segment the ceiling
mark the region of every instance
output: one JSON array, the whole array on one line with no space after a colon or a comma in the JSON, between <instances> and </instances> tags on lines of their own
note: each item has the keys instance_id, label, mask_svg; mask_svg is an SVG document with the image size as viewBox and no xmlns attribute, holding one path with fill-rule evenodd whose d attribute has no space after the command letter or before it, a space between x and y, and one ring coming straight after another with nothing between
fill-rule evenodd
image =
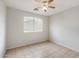
<instances>
[{"instance_id":1,"label":"ceiling","mask_svg":"<svg viewBox=\"0 0 79 59\"><path fill-rule=\"evenodd\" d=\"M36 13L42 15L49 16L62 11L66 10L75 6L79 5L79 0L54 0L54 4L56 8L55 9L51 9L46 12L40 11L33 11L34 8L37 7L35 3L35 0L4 0L4 1L8 7L14 8L25 11Z\"/></svg>"}]
</instances>

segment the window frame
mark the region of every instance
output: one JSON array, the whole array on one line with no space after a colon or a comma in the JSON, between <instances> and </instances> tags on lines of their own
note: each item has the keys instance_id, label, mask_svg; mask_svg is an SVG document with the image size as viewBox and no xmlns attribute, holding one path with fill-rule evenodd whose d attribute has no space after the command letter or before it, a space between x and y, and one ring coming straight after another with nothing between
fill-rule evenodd
<instances>
[{"instance_id":1,"label":"window frame","mask_svg":"<svg viewBox=\"0 0 79 59\"><path fill-rule=\"evenodd\" d=\"M33 19L33 29L34 30L30 31L25 30L25 28L24 29L24 33L32 32L43 32L43 20L41 18L31 17L24 17L24 24L26 20L25 18L28 18ZM38 28L37 31L34 23L35 23L37 19L39 21L40 19L41 24L40 28L42 28L38 31ZM25 24L24 26L25 27Z\"/></svg>"}]
</instances>

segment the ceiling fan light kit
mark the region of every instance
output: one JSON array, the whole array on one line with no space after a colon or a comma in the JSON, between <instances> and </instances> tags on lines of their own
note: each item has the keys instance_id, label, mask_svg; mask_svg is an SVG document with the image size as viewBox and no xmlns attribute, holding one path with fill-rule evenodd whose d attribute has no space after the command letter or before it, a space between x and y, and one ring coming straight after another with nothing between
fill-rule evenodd
<instances>
[{"instance_id":1,"label":"ceiling fan light kit","mask_svg":"<svg viewBox=\"0 0 79 59\"><path fill-rule=\"evenodd\" d=\"M52 5L54 5L53 2L54 4L54 0L35 0L35 2L40 4L40 7L37 6L37 7L32 10L36 11L43 10L45 12L47 12L49 8L50 9L54 9L56 7Z\"/></svg>"}]
</instances>

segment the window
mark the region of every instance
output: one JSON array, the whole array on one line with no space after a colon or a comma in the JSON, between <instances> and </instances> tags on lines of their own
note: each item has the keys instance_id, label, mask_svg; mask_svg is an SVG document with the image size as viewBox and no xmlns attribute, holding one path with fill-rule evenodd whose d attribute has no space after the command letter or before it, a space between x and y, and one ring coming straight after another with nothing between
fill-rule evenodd
<instances>
[{"instance_id":1,"label":"window","mask_svg":"<svg viewBox=\"0 0 79 59\"><path fill-rule=\"evenodd\" d=\"M43 30L43 23L42 19L37 18L33 17L24 17L24 32L42 32Z\"/></svg>"}]
</instances>

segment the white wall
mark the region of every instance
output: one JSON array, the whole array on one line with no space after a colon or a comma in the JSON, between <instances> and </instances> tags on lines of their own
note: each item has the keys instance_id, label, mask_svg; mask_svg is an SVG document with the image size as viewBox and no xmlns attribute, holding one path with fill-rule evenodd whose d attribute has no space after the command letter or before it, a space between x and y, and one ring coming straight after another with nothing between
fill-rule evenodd
<instances>
[{"instance_id":1,"label":"white wall","mask_svg":"<svg viewBox=\"0 0 79 59\"><path fill-rule=\"evenodd\" d=\"M6 41L6 7L2 0L0 0L0 57L3 57L5 53L6 47L5 49L6 45L5 47Z\"/></svg>"},{"instance_id":2,"label":"white wall","mask_svg":"<svg viewBox=\"0 0 79 59\"><path fill-rule=\"evenodd\" d=\"M12 48L16 48L17 47L26 45L34 43L41 42L47 40L48 40L48 17L42 16L28 12L21 11L16 9L10 8L8 8L8 38L7 36L8 42L7 40L8 46L7 47L8 49ZM43 21L43 25L44 29L43 27L43 32L27 33L24 33L24 19L25 15L27 18L29 16L41 18Z\"/></svg>"},{"instance_id":3,"label":"white wall","mask_svg":"<svg viewBox=\"0 0 79 59\"><path fill-rule=\"evenodd\" d=\"M53 42L55 42L64 46L70 48L79 52L79 6L72 8L68 10L66 10L62 12L51 16L50 19L50 40Z\"/></svg>"}]
</instances>

